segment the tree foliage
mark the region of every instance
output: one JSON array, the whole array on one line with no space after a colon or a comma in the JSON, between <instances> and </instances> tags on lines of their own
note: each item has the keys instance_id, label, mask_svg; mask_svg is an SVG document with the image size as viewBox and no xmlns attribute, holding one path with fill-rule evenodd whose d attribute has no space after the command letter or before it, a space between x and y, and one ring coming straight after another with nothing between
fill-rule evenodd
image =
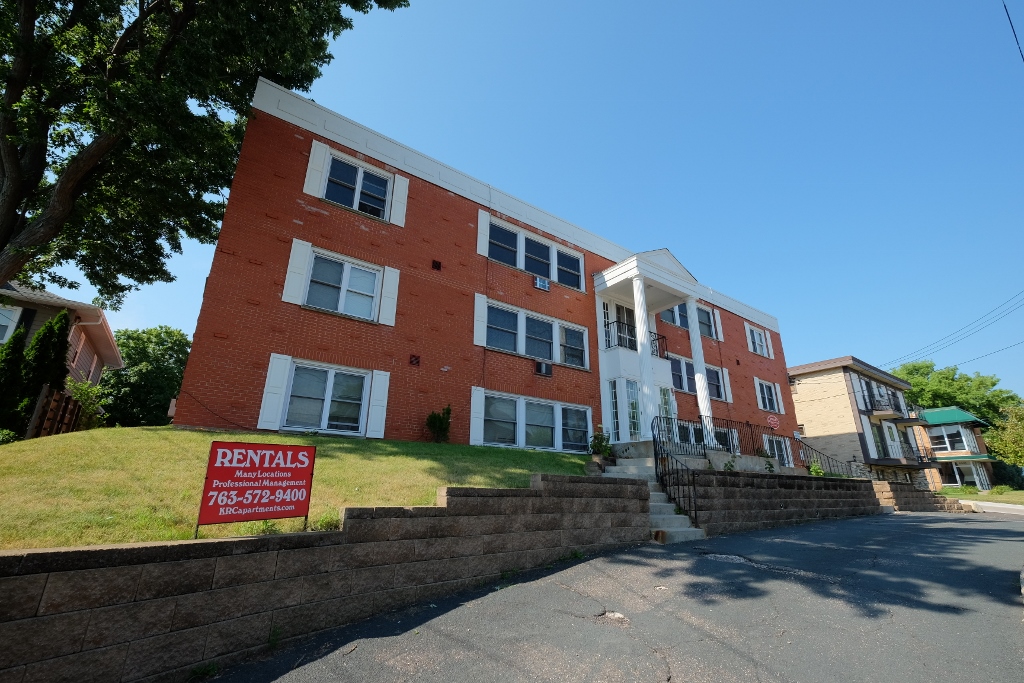
<instances>
[{"instance_id":1,"label":"tree foliage","mask_svg":"<svg viewBox=\"0 0 1024 683\"><path fill-rule=\"evenodd\" d=\"M116 330L115 336L124 364L124 368L106 371L100 383L107 401L105 408L108 415L107 424L127 427L168 424L170 419L167 415L170 402L178 393L192 342L182 331L168 326L134 330Z\"/></svg>"},{"instance_id":2,"label":"tree foliage","mask_svg":"<svg viewBox=\"0 0 1024 683\"><path fill-rule=\"evenodd\" d=\"M999 422L996 428L988 431L985 436L986 443L1003 461L1018 467L1024 467L1024 407L1020 406L1008 407L1004 412L1005 419Z\"/></svg>"},{"instance_id":3,"label":"tree foliage","mask_svg":"<svg viewBox=\"0 0 1024 683\"><path fill-rule=\"evenodd\" d=\"M910 402L926 408L958 406L980 418L991 425L998 422L1004 409L1022 404L1021 397L1009 390L996 388L1000 380L994 375L968 374L959 372L956 366L938 369L933 361L918 361L904 364L890 372L896 376L910 383L913 388L905 394Z\"/></svg>"},{"instance_id":4,"label":"tree foliage","mask_svg":"<svg viewBox=\"0 0 1024 683\"><path fill-rule=\"evenodd\" d=\"M32 410L43 386L48 385L51 390L63 390L65 381L69 371L67 364L68 360L70 325L70 317L67 310L62 310L59 314L48 320L34 335L25 352L24 371L24 398L31 403L27 410Z\"/></svg>"},{"instance_id":5,"label":"tree foliage","mask_svg":"<svg viewBox=\"0 0 1024 683\"><path fill-rule=\"evenodd\" d=\"M0 349L0 404L0 430L9 430L19 434L24 430L19 430L23 419L20 410L24 386L23 373L26 333L24 326L18 326L5 343Z\"/></svg>"},{"instance_id":6,"label":"tree foliage","mask_svg":"<svg viewBox=\"0 0 1024 683\"><path fill-rule=\"evenodd\" d=\"M260 75L291 89L307 90L332 58L328 42L354 26L343 10L366 13L374 6L391 10L408 5L408 0L308 0L286 3L245 0L144 0L140 2L104 0L6 0L0 4L0 78L4 91L0 105L0 283L13 279L75 286L53 270L64 263L77 265L109 305L116 306L127 292L141 284L172 280L165 261L172 252L180 252L183 237L214 243L223 209L223 193L230 183L250 102Z\"/></svg>"}]
</instances>

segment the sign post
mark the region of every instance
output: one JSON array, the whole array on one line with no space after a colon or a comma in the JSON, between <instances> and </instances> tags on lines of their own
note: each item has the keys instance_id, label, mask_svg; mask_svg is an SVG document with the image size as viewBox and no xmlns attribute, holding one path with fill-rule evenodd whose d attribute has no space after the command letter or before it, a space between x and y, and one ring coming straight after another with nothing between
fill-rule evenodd
<instances>
[{"instance_id":1,"label":"sign post","mask_svg":"<svg viewBox=\"0 0 1024 683\"><path fill-rule=\"evenodd\" d=\"M211 445L205 482L194 537L197 538L199 525L204 525L296 517L304 517L304 530L307 522L316 451L314 446L220 442L215 441Z\"/></svg>"}]
</instances>

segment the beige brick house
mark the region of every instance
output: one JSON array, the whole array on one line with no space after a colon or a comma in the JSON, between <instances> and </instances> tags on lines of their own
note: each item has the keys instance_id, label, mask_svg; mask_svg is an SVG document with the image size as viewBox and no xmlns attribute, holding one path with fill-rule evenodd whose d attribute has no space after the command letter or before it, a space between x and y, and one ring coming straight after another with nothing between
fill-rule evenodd
<instances>
[{"instance_id":1,"label":"beige brick house","mask_svg":"<svg viewBox=\"0 0 1024 683\"><path fill-rule=\"evenodd\" d=\"M854 474L885 480L910 482L920 489L936 489L942 486L930 446L920 441L913 427L925 424L911 412L903 393L911 388L908 383L853 356L848 356L788 368L799 431L804 442L840 460L851 463Z\"/></svg>"}]
</instances>

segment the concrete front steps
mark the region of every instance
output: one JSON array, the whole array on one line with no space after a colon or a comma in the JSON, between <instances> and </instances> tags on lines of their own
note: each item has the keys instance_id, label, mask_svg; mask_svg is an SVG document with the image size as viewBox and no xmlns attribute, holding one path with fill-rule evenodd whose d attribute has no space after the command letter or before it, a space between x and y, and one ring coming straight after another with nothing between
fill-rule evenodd
<instances>
[{"instance_id":1,"label":"concrete front steps","mask_svg":"<svg viewBox=\"0 0 1024 683\"><path fill-rule=\"evenodd\" d=\"M683 514L676 514L676 507L669 499L658 482L653 458L620 458L617 465L607 467L602 477L638 479L647 480L650 488L650 521L652 540L662 544L666 544L705 539L704 530L693 527L688 516Z\"/></svg>"},{"instance_id":2,"label":"concrete front steps","mask_svg":"<svg viewBox=\"0 0 1024 683\"><path fill-rule=\"evenodd\" d=\"M934 512L963 513L967 511L959 501L935 494L929 491L924 491L914 488L912 484L901 482L875 481L872 482L877 499L882 506L892 506L897 512Z\"/></svg>"}]
</instances>

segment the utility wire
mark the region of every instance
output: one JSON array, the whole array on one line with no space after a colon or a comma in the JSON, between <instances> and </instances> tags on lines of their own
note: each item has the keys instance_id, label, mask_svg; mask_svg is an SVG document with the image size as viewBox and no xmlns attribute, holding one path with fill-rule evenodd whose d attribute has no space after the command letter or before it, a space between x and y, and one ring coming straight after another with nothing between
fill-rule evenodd
<instances>
[{"instance_id":1,"label":"utility wire","mask_svg":"<svg viewBox=\"0 0 1024 683\"><path fill-rule=\"evenodd\" d=\"M900 363L918 359L936 352L961 341L986 328L1006 316L1024 306L1024 300L1015 301L1024 294L1024 289L980 317L955 331L929 344L914 351L886 362L882 365L892 366ZM1006 310L1000 310L1007 307L1009 304L1010 308ZM965 330L972 330L962 335ZM978 325L977 329L970 329ZM989 320L994 315L998 316Z\"/></svg>"},{"instance_id":2,"label":"utility wire","mask_svg":"<svg viewBox=\"0 0 1024 683\"><path fill-rule=\"evenodd\" d=\"M1020 42L1018 38L1011 18L1008 9L1004 0L1002 4L1013 33L1020 54L1023 62L1024 62L1024 52L1021 48Z\"/></svg>"},{"instance_id":3,"label":"utility wire","mask_svg":"<svg viewBox=\"0 0 1024 683\"><path fill-rule=\"evenodd\" d=\"M1024 344L1024 340L1023 340L1016 343L989 353L987 353L969 360L954 364L955 365L960 365L972 362L981 358L996 354L1011 348Z\"/></svg>"}]
</instances>

